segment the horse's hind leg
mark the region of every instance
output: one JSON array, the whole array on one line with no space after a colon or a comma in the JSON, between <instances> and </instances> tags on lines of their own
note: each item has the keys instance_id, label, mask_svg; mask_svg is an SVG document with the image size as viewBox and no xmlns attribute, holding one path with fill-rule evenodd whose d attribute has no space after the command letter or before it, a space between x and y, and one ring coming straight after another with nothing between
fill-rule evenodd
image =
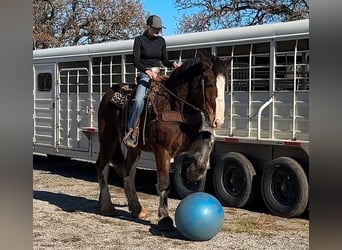
<instances>
[{"instance_id":1,"label":"horse's hind leg","mask_svg":"<svg viewBox=\"0 0 342 250\"><path fill-rule=\"evenodd\" d=\"M108 186L109 161L109 156L104 156L101 152L96 162L96 164L97 176L100 188L99 202L99 206L100 212L102 215L109 216L114 216L116 215L115 208L111 201L111 198Z\"/></svg>"},{"instance_id":2,"label":"horse's hind leg","mask_svg":"<svg viewBox=\"0 0 342 250\"><path fill-rule=\"evenodd\" d=\"M127 157L123 171L124 188L125 192L127 198L129 211L131 211L133 217L140 218L142 219L146 217L146 213L142 207L138 199L135 186L136 167L138 162L139 157L142 151L136 148L129 148L129 150L127 154Z\"/></svg>"},{"instance_id":3,"label":"horse's hind leg","mask_svg":"<svg viewBox=\"0 0 342 250\"><path fill-rule=\"evenodd\" d=\"M170 191L169 166L170 168L170 156L167 150L162 148L158 148L155 153L155 156L157 168L157 184L156 186L160 199L158 211L159 222L158 223L158 229L162 231L170 231L175 230L172 219L169 215L168 202L168 195Z\"/></svg>"}]
</instances>

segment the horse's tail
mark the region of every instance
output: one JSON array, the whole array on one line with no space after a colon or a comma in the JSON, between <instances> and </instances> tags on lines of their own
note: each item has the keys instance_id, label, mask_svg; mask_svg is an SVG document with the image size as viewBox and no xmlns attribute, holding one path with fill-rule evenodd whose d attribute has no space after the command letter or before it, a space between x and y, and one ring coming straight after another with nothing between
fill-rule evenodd
<instances>
[{"instance_id":1,"label":"horse's tail","mask_svg":"<svg viewBox=\"0 0 342 250\"><path fill-rule=\"evenodd\" d=\"M114 89L108 89L102 99L99 106L98 113L98 135L100 146L100 150L97 162L97 165L101 165L103 167L110 162L113 166L117 174L121 177L122 175L122 170L125 159L121 145L122 134L123 132L121 120L122 118L122 110L112 103L111 100L114 94Z\"/></svg>"}]
</instances>

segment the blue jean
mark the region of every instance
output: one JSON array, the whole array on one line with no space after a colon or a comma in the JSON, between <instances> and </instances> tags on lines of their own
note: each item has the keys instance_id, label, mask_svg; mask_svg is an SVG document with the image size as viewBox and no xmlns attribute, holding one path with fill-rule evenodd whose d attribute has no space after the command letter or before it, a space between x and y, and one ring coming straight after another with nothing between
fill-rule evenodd
<instances>
[{"instance_id":1,"label":"blue jean","mask_svg":"<svg viewBox=\"0 0 342 250\"><path fill-rule=\"evenodd\" d=\"M150 79L148 75L141 73L138 83L134 99L133 98L129 113L128 123L127 125L128 129L133 128L137 119L139 118L144 108L144 99L145 95L149 92Z\"/></svg>"}]
</instances>

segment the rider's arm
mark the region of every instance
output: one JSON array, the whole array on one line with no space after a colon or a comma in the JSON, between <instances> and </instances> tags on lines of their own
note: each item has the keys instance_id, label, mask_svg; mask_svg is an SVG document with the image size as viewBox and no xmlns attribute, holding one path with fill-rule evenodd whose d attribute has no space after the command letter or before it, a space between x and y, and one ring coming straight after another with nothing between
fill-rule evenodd
<instances>
[{"instance_id":1,"label":"rider's arm","mask_svg":"<svg viewBox=\"0 0 342 250\"><path fill-rule=\"evenodd\" d=\"M141 62L141 52L142 44L140 38L141 37L136 37L134 41L133 50L133 63L136 68L140 71L142 72L146 72L146 68L145 67Z\"/></svg>"}]
</instances>

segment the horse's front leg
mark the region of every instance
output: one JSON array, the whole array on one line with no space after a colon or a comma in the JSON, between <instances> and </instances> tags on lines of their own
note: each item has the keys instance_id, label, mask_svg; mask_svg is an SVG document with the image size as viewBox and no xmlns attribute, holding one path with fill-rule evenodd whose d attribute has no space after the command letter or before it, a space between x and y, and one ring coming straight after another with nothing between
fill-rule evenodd
<instances>
[{"instance_id":1,"label":"horse's front leg","mask_svg":"<svg viewBox=\"0 0 342 250\"><path fill-rule=\"evenodd\" d=\"M168 151L162 147L158 147L155 153L155 157L157 168L157 184L156 186L160 199L158 211L158 219L159 217L158 225L158 229L162 231L170 231L175 230L172 219L169 215L168 202L168 195L170 191L170 181L169 177L170 159L170 155Z\"/></svg>"},{"instance_id":2,"label":"horse's front leg","mask_svg":"<svg viewBox=\"0 0 342 250\"><path fill-rule=\"evenodd\" d=\"M136 192L135 184L136 168L141 152L142 151L136 148L129 148L125 164L123 173L124 187L125 193L127 198L129 211L131 212L133 217L139 218L142 219L146 217L147 215L140 203Z\"/></svg>"}]
</instances>

